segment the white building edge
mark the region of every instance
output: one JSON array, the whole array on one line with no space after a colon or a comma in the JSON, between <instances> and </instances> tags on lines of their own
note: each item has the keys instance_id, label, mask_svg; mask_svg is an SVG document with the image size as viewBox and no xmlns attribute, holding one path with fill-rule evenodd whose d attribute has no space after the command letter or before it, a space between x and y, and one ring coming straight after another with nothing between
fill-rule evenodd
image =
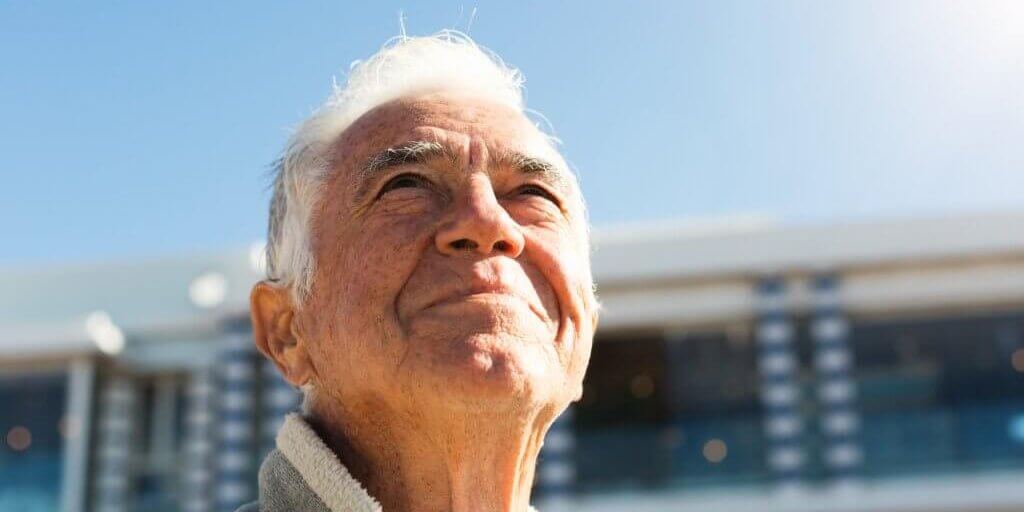
<instances>
[{"instance_id":1,"label":"white building edge","mask_svg":"<svg viewBox=\"0 0 1024 512\"><path fill-rule=\"evenodd\" d=\"M748 221L700 226L670 224L627 226L594 231L593 267L603 308L599 335L643 330L669 333L724 328L741 322L753 326L766 388L762 390L766 411L766 456L778 485L702 492L656 491L569 498L576 510L712 510L861 511L1024 510L1024 474L1011 471L865 480L856 475L864 452L841 431L833 441L825 431L822 451L838 477L806 485L798 475L805 453L795 453L784 425L795 409L786 394L794 389L792 373L783 362L797 358L792 345L795 318L808 318L820 362L850 360L845 325L854 320L981 311L1024 311L1024 211L794 226ZM107 397L118 397L117 383L103 377L112 369L126 369L137 374L179 371L230 373L235 360L221 358L224 350L245 345L249 289L262 275L261 246L214 253L138 261L0 270L0 376L52 370L68 372L67 414L84 418L82 434L65 443L62 500L64 511L103 509L101 477L121 490L130 474L97 470L97 457L118 447L102 445L100 429L118 418L103 415ZM188 510L219 510L253 491L207 474ZM848 363L837 363L818 386L823 395L834 390L836 420L857 408L840 391L850 383ZM556 498L571 486L574 468L548 471ZM221 396L199 420L226 406ZM571 459L554 453L548 460L556 466ZM253 470L251 459L240 474Z\"/></svg>"}]
</instances>

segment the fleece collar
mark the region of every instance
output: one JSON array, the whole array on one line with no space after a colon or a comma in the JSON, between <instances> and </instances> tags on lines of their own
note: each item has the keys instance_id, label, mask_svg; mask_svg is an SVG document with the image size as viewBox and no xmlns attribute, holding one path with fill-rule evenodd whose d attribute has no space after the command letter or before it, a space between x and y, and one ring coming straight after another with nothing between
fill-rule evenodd
<instances>
[{"instance_id":1,"label":"fleece collar","mask_svg":"<svg viewBox=\"0 0 1024 512\"><path fill-rule=\"evenodd\" d=\"M382 512L382 507L349 472L315 432L296 412L287 415L277 435L276 442L278 449L296 469L311 489L332 512Z\"/></svg>"}]
</instances>

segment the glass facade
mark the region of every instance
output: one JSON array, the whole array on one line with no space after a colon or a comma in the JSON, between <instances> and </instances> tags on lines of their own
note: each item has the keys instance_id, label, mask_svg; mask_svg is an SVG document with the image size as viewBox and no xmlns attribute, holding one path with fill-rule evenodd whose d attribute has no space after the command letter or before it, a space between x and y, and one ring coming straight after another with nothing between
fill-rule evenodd
<instances>
[{"instance_id":1,"label":"glass facade","mask_svg":"<svg viewBox=\"0 0 1024 512\"><path fill-rule=\"evenodd\" d=\"M76 426L64 419L65 401L67 378L63 373L19 376L0 376L0 479L0 510L31 512L53 511L59 509L63 456L63 435L75 435Z\"/></svg>"},{"instance_id":2,"label":"glass facade","mask_svg":"<svg viewBox=\"0 0 1024 512\"><path fill-rule=\"evenodd\" d=\"M665 340L662 336L641 334L627 338L595 340L584 386L583 395L575 411L576 448L575 461L580 491L659 487L665 484L670 475L671 460L669 453L672 447L670 414L664 397L666 386Z\"/></svg>"},{"instance_id":3,"label":"glass facade","mask_svg":"<svg viewBox=\"0 0 1024 512\"><path fill-rule=\"evenodd\" d=\"M894 474L1024 468L1024 312L1010 312L854 323L852 334L856 361L855 377L860 391L866 461L865 470L870 477Z\"/></svg>"},{"instance_id":4,"label":"glass facade","mask_svg":"<svg viewBox=\"0 0 1024 512\"><path fill-rule=\"evenodd\" d=\"M761 423L756 352L749 330L745 326L726 331L683 333L666 336L660 333L625 335L601 335L595 342L581 400L576 407L578 490L585 493L625 488L647 489L714 486L759 483L767 479Z\"/></svg>"},{"instance_id":5,"label":"glass facade","mask_svg":"<svg viewBox=\"0 0 1024 512\"><path fill-rule=\"evenodd\" d=\"M765 461L765 446L762 434L762 413L760 397L760 381L757 369L757 347L747 328L737 327L724 332L689 333L672 337L667 344L670 365L667 396L673 427L678 434L678 444L672 452L673 467L672 480L675 486L696 487L760 483L769 477Z\"/></svg>"},{"instance_id":6,"label":"glass facade","mask_svg":"<svg viewBox=\"0 0 1024 512\"><path fill-rule=\"evenodd\" d=\"M766 465L765 435L755 347L747 330L739 328L671 335L658 333L602 334L596 339L581 402L576 405L577 491L584 493L630 489L683 489L771 483L772 477ZM865 456L858 472L869 479L894 476L1009 470L1024 470L1024 311L852 320L849 331L856 411L860 413L859 441ZM823 462L826 449L821 430L820 376L815 371L815 347L808 317L796 317L801 415L803 421L802 450L808 457L800 479L818 485L831 477Z\"/></svg>"},{"instance_id":7,"label":"glass facade","mask_svg":"<svg viewBox=\"0 0 1024 512\"><path fill-rule=\"evenodd\" d=\"M137 380L141 393L140 438L141 449L137 453L135 478L137 478L134 509L152 512L172 512L180 509L179 460L183 441L184 375L166 374Z\"/></svg>"}]
</instances>

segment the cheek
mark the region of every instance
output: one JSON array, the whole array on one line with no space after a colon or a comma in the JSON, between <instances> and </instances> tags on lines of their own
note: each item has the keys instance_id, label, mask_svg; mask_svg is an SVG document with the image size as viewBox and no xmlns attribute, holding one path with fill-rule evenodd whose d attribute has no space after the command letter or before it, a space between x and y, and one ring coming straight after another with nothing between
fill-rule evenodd
<instances>
[{"instance_id":1,"label":"cheek","mask_svg":"<svg viewBox=\"0 0 1024 512\"><path fill-rule=\"evenodd\" d=\"M524 265L524 272L532 287L536 293L541 305L548 317L551 321L557 323L561 316L561 308L559 299L553 285L548 277L549 272L541 268L540 265Z\"/></svg>"},{"instance_id":2,"label":"cheek","mask_svg":"<svg viewBox=\"0 0 1024 512\"><path fill-rule=\"evenodd\" d=\"M363 337L386 335L382 331L393 319L395 302L408 276L415 267L422 251L418 250L429 233L429 219L424 216L376 216L349 229L338 231L333 243L323 243L318 255L324 257L318 261L315 287L324 307L320 311L339 325L340 334Z\"/></svg>"},{"instance_id":3,"label":"cheek","mask_svg":"<svg viewBox=\"0 0 1024 512\"><path fill-rule=\"evenodd\" d=\"M592 282L590 278L588 255L581 252L580 245L567 231L531 229L527 250L531 251L530 258L537 266L537 270L543 274L543 280L548 283L558 305L560 322L559 339L562 343L573 343L573 347L567 347L567 357L576 358L575 352L580 349L589 350L590 337L592 337L591 314L594 304L591 296L592 290Z\"/></svg>"},{"instance_id":4,"label":"cheek","mask_svg":"<svg viewBox=\"0 0 1024 512\"><path fill-rule=\"evenodd\" d=\"M384 382L401 356L400 344L385 343L402 335L395 316L394 305L408 275L416 265L420 253L411 246L423 239L421 222L382 222L362 223L361 229L339 230L333 234L335 243L326 244L322 234L312 295L308 304L314 347L311 351L323 379L338 380L334 385L362 389L362 384L353 384L352 379L365 383Z\"/></svg>"},{"instance_id":5,"label":"cheek","mask_svg":"<svg viewBox=\"0 0 1024 512\"><path fill-rule=\"evenodd\" d=\"M375 311L379 314L384 313L386 308L394 303L408 277L416 266L421 254L420 248L429 235L428 223L421 217L404 217L400 219L383 219L365 224L352 239L352 244L347 250L346 264L348 268L349 290L354 301L353 306L368 311Z\"/></svg>"}]
</instances>

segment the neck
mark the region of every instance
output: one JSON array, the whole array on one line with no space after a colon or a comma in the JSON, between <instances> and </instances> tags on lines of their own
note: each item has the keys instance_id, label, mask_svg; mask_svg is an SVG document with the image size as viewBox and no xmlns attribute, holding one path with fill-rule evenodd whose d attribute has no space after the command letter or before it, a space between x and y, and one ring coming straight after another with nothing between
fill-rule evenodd
<instances>
[{"instance_id":1,"label":"neck","mask_svg":"<svg viewBox=\"0 0 1024 512\"><path fill-rule=\"evenodd\" d=\"M530 493L537 459L544 436L557 411L542 407L529 413L488 411L471 413L449 411L427 418L396 414L384 414L378 401L369 408L344 408L335 403L314 406L307 419L347 468L381 504L386 512L417 511L446 512L464 512L484 510L503 512L526 512L529 508Z\"/></svg>"}]
</instances>

